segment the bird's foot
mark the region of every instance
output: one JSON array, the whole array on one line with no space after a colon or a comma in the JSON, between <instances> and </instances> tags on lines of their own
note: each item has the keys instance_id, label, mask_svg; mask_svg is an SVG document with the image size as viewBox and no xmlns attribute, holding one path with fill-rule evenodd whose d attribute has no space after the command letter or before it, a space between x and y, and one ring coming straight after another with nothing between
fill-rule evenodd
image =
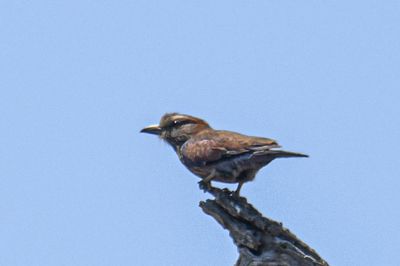
<instances>
[{"instance_id":1,"label":"bird's foot","mask_svg":"<svg viewBox=\"0 0 400 266\"><path fill-rule=\"evenodd\" d=\"M240 198L240 191L232 191L231 194L231 196L236 198Z\"/></svg>"},{"instance_id":2,"label":"bird's foot","mask_svg":"<svg viewBox=\"0 0 400 266\"><path fill-rule=\"evenodd\" d=\"M234 198L238 197L238 193L237 195L236 191L229 190L228 188L224 188L223 190L222 188L222 192L229 197L234 197Z\"/></svg>"},{"instance_id":3,"label":"bird's foot","mask_svg":"<svg viewBox=\"0 0 400 266\"><path fill-rule=\"evenodd\" d=\"M199 188L205 192L210 192L212 188L212 187L210 182L204 182L203 180L199 182L198 181L199 187Z\"/></svg>"},{"instance_id":4,"label":"bird's foot","mask_svg":"<svg viewBox=\"0 0 400 266\"><path fill-rule=\"evenodd\" d=\"M238 198L240 197L240 192L242 185L243 187L243 182L239 182L237 189L232 193L232 196Z\"/></svg>"},{"instance_id":5,"label":"bird's foot","mask_svg":"<svg viewBox=\"0 0 400 266\"><path fill-rule=\"evenodd\" d=\"M223 193L231 195L233 192L234 191L232 191L227 188L223 188L222 191Z\"/></svg>"}]
</instances>

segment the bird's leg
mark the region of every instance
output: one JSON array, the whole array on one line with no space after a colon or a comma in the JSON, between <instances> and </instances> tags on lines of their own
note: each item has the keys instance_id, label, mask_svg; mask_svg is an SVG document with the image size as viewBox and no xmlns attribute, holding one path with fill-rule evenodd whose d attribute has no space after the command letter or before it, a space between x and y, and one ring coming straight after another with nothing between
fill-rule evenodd
<instances>
[{"instance_id":1,"label":"bird's leg","mask_svg":"<svg viewBox=\"0 0 400 266\"><path fill-rule=\"evenodd\" d=\"M198 182L200 189L204 191L204 192L208 192L210 191L212 187L211 185L211 181L215 176L215 170L213 170L212 173L205 178L199 182Z\"/></svg>"},{"instance_id":2,"label":"bird's leg","mask_svg":"<svg viewBox=\"0 0 400 266\"><path fill-rule=\"evenodd\" d=\"M239 182L237 188L234 192L233 195L239 197L240 195L239 196L240 190L244 182Z\"/></svg>"}]
</instances>

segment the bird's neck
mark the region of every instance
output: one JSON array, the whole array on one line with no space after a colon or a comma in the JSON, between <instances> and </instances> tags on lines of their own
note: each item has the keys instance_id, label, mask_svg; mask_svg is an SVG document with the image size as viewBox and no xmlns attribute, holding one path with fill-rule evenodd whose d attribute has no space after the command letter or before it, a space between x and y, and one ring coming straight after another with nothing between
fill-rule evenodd
<instances>
[{"instance_id":1,"label":"bird's neck","mask_svg":"<svg viewBox=\"0 0 400 266\"><path fill-rule=\"evenodd\" d=\"M165 141L173 148L176 153L178 153L180 150L182 146L188 139L186 137L185 139L183 138L177 139L179 138L176 138L172 139L166 139Z\"/></svg>"},{"instance_id":2,"label":"bird's neck","mask_svg":"<svg viewBox=\"0 0 400 266\"><path fill-rule=\"evenodd\" d=\"M183 145L188 141L193 138L197 136L202 134L205 130L201 130L193 134L187 135L187 134L175 137L176 138L171 138L165 139L168 144L178 153Z\"/></svg>"}]
</instances>

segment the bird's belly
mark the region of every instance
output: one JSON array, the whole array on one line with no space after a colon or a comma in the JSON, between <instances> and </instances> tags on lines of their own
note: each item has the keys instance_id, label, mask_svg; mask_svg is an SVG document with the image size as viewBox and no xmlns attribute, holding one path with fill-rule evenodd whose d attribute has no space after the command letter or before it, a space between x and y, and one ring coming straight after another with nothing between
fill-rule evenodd
<instances>
[{"instance_id":1,"label":"bird's belly","mask_svg":"<svg viewBox=\"0 0 400 266\"><path fill-rule=\"evenodd\" d=\"M202 166L197 167L193 166L195 167L188 167L189 170L194 174L202 178L206 178L208 176L212 173L212 169L208 167Z\"/></svg>"},{"instance_id":2,"label":"bird's belly","mask_svg":"<svg viewBox=\"0 0 400 266\"><path fill-rule=\"evenodd\" d=\"M231 183L236 183L240 181L248 181L254 178L255 172L258 172L258 167L254 165L248 160L248 156L247 155L240 158L222 161L215 165L216 172L216 176L213 180L222 182Z\"/></svg>"},{"instance_id":3,"label":"bird's belly","mask_svg":"<svg viewBox=\"0 0 400 266\"><path fill-rule=\"evenodd\" d=\"M239 170L234 170L227 172L214 167L202 166L204 167L193 167L189 169L192 173L198 176L203 179L211 175L213 175L213 176L212 180L227 183L237 183L237 177L240 173Z\"/></svg>"},{"instance_id":4,"label":"bird's belly","mask_svg":"<svg viewBox=\"0 0 400 266\"><path fill-rule=\"evenodd\" d=\"M212 180L227 183L236 183L242 181L246 182L252 180L254 177L256 172L259 170L260 166L255 163L251 160L251 155L246 154L238 157L220 161L211 164L201 165L202 166L189 167L189 170L196 175L202 178L205 178L213 174Z\"/></svg>"}]
</instances>

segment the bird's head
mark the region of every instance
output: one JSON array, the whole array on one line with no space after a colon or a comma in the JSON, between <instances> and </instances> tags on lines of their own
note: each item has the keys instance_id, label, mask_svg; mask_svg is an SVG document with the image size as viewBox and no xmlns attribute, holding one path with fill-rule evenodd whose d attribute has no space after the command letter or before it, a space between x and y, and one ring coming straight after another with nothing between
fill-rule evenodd
<instances>
[{"instance_id":1,"label":"bird's head","mask_svg":"<svg viewBox=\"0 0 400 266\"><path fill-rule=\"evenodd\" d=\"M199 118L193 117L193 116L176 113L166 113L161 119L159 125L153 125L146 127L141 130L142 133L146 133L158 135L162 139L169 143L169 144L175 148L181 145L193 136L205 129L209 129L210 127L207 122Z\"/></svg>"}]
</instances>

